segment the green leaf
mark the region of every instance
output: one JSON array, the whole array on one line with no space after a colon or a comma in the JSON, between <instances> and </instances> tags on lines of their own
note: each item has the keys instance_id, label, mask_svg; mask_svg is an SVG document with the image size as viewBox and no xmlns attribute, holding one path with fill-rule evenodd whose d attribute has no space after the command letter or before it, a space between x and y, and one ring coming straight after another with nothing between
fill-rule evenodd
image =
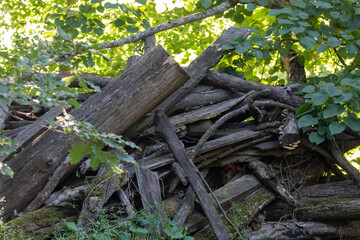
<instances>
[{"instance_id":1,"label":"green leaf","mask_svg":"<svg viewBox=\"0 0 360 240\"><path fill-rule=\"evenodd\" d=\"M258 4L260 4L260 5L265 7L266 6L270 3L269 2L268 0L257 0Z\"/></svg>"},{"instance_id":2,"label":"green leaf","mask_svg":"<svg viewBox=\"0 0 360 240\"><path fill-rule=\"evenodd\" d=\"M117 19L114 21L114 25L117 27L120 27L124 25L125 23L125 21L121 19Z\"/></svg>"},{"instance_id":3,"label":"green leaf","mask_svg":"<svg viewBox=\"0 0 360 240\"><path fill-rule=\"evenodd\" d=\"M326 90L330 97L332 97L339 96L343 94L342 88L338 86L330 86L326 88Z\"/></svg>"},{"instance_id":4,"label":"green leaf","mask_svg":"<svg viewBox=\"0 0 360 240\"><path fill-rule=\"evenodd\" d=\"M72 39L76 39L74 38L78 37L79 33L79 31L75 29L70 29L68 33L71 38Z\"/></svg>"},{"instance_id":5,"label":"green leaf","mask_svg":"<svg viewBox=\"0 0 360 240\"><path fill-rule=\"evenodd\" d=\"M254 4L252 3L248 3L250 4L247 4L247 9L248 11L252 11L256 9L258 7Z\"/></svg>"},{"instance_id":6,"label":"green leaf","mask_svg":"<svg viewBox=\"0 0 360 240\"><path fill-rule=\"evenodd\" d=\"M327 37L331 37L332 35L336 33L336 28L335 28L331 26L327 26L322 24L320 27L320 32Z\"/></svg>"},{"instance_id":7,"label":"green leaf","mask_svg":"<svg viewBox=\"0 0 360 240\"><path fill-rule=\"evenodd\" d=\"M68 101L68 105L69 104L77 108L80 108L80 104L74 99L69 99Z\"/></svg>"},{"instance_id":8,"label":"green leaf","mask_svg":"<svg viewBox=\"0 0 360 240\"><path fill-rule=\"evenodd\" d=\"M97 11L101 13L103 13L105 10L104 6L101 5L97 7Z\"/></svg>"},{"instance_id":9,"label":"green leaf","mask_svg":"<svg viewBox=\"0 0 360 240\"><path fill-rule=\"evenodd\" d=\"M305 31L305 28L303 27L291 27L290 30L296 34L301 33ZM311 38L310 38L310 39L314 40Z\"/></svg>"},{"instance_id":10,"label":"green leaf","mask_svg":"<svg viewBox=\"0 0 360 240\"><path fill-rule=\"evenodd\" d=\"M76 20L73 18L68 18L64 21L67 23L72 27L75 28L79 28L81 26L81 22Z\"/></svg>"},{"instance_id":11,"label":"green leaf","mask_svg":"<svg viewBox=\"0 0 360 240\"><path fill-rule=\"evenodd\" d=\"M268 15L273 16L277 16L281 14L283 12L279 9L271 9L268 14Z\"/></svg>"},{"instance_id":12,"label":"green leaf","mask_svg":"<svg viewBox=\"0 0 360 240\"><path fill-rule=\"evenodd\" d=\"M333 8L334 7L330 4L326 2L320 1L310 1L312 4L320 8L327 9Z\"/></svg>"},{"instance_id":13,"label":"green leaf","mask_svg":"<svg viewBox=\"0 0 360 240\"><path fill-rule=\"evenodd\" d=\"M136 162L133 157L124 152L119 153L117 155L117 159L120 161L133 163L137 163Z\"/></svg>"},{"instance_id":14,"label":"green leaf","mask_svg":"<svg viewBox=\"0 0 360 240\"><path fill-rule=\"evenodd\" d=\"M355 8L355 15L360 15L360 8Z\"/></svg>"},{"instance_id":15,"label":"green leaf","mask_svg":"<svg viewBox=\"0 0 360 240\"><path fill-rule=\"evenodd\" d=\"M256 53L254 54L257 59L261 59L263 56L263 55L262 51L258 50L254 52Z\"/></svg>"},{"instance_id":16,"label":"green leaf","mask_svg":"<svg viewBox=\"0 0 360 240\"><path fill-rule=\"evenodd\" d=\"M345 129L345 125L346 124L342 123L336 121L329 124L329 129L331 133L331 135L339 134L340 133L344 131Z\"/></svg>"},{"instance_id":17,"label":"green leaf","mask_svg":"<svg viewBox=\"0 0 360 240\"><path fill-rule=\"evenodd\" d=\"M310 108L308 103L304 103L306 104L303 104L296 109L296 116L299 117L300 117L308 113L310 113L313 109Z\"/></svg>"},{"instance_id":18,"label":"green leaf","mask_svg":"<svg viewBox=\"0 0 360 240\"><path fill-rule=\"evenodd\" d=\"M358 51L358 49L356 45L352 43L348 43L345 48L348 52L350 54L356 54Z\"/></svg>"},{"instance_id":19,"label":"green leaf","mask_svg":"<svg viewBox=\"0 0 360 240\"><path fill-rule=\"evenodd\" d=\"M104 29L99 27L94 29L93 28L94 33L98 35L98 36L102 36L104 32Z\"/></svg>"},{"instance_id":20,"label":"green leaf","mask_svg":"<svg viewBox=\"0 0 360 240\"><path fill-rule=\"evenodd\" d=\"M281 24L287 24L291 25L295 23L287 19L281 19L283 18L279 19L278 18L278 22Z\"/></svg>"},{"instance_id":21,"label":"green leaf","mask_svg":"<svg viewBox=\"0 0 360 240\"><path fill-rule=\"evenodd\" d=\"M293 0L294 5L298 7L303 8L303 9L306 8L306 3L304 1L300 0Z\"/></svg>"},{"instance_id":22,"label":"green leaf","mask_svg":"<svg viewBox=\"0 0 360 240\"><path fill-rule=\"evenodd\" d=\"M330 14L332 17L338 19L340 16L340 12L336 11L331 11Z\"/></svg>"},{"instance_id":23,"label":"green leaf","mask_svg":"<svg viewBox=\"0 0 360 240\"><path fill-rule=\"evenodd\" d=\"M84 13L90 13L93 9L91 5L92 4L85 4L87 5L82 4L79 6L79 10Z\"/></svg>"},{"instance_id":24,"label":"green leaf","mask_svg":"<svg viewBox=\"0 0 360 240\"><path fill-rule=\"evenodd\" d=\"M342 106L340 105L330 104L328 105L327 105L325 109L323 111L323 117L325 118L329 118L335 116L341 115L345 110L346 109Z\"/></svg>"},{"instance_id":25,"label":"green leaf","mask_svg":"<svg viewBox=\"0 0 360 240\"><path fill-rule=\"evenodd\" d=\"M71 40L70 36L66 33L64 31L60 26L57 26L57 30L60 36L66 40Z\"/></svg>"},{"instance_id":26,"label":"green leaf","mask_svg":"<svg viewBox=\"0 0 360 240\"><path fill-rule=\"evenodd\" d=\"M324 142L325 138L325 136L321 136L317 133L319 132L311 132L309 136L309 137L310 142L317 144L319 144L323 142Z\"/></svg>"},{"instance_id":27,"label":"green leaf","mask_svg":"<svg viewBox=\"0 0 360 240\"><path fill-rule=\"evenodd\" d=\"M319 123L318 119L313 117L311 114L307 114L305 115L298 120L298 127L301 128L310 126L315 125Z\"/></svg>"},{"instance_id":28,"label":"green leaf","mask_svg":"<svg viewBox=\"0 0 360 240\"><path fill-rule=\"evenodd\" d=\"M305 38L300 38L299 41L300 45L306 49L313 49L316 43L316 40L312 39L314 38L308 37L303 37Z\"/></svg>"},{"instance_id":29,"label":"green leaf","mask_svg":"<svg viewBox=\"0 0 360 240\"><path fill-rule=\"evenodd\" d=\"M339 38L333 37L329 37L328 40L328 45L331 47L337 47L343 42L338 39Z\"/></svg>"},{"instance_id":30,"label":"green leaf","mask_svg":"<svg viewBox=\"0 0 360 240\"><path fill-rule=\"evenodd\" d=\"M146 5L147 4L147 0L134 0L137 2L143 5Z\"/></svg>"},{"instance_id":31,"label":"green leaf","mask_svg":"<svg viewBox=\"0 0 360 240\"><path fill-rule=\"evenodd\" d=\"M87 145L81 142L79 142L73 145L72 144L72 149L70 151L70 162L73 164L80 162L83 158L86 151L88 147Z\"/></svg>"},{"instance_id":32,"label":"green leaf","mask_svg":"<svg viewBox=\"0 0 360 240\"><path fill-rule=\"evenodd\" d=\"M139 28L137 27L133 27L135 26L128 25L126 28L129 33L135 33L139 32Z\"/></svg>"},{"instance_id":33,"label":"green leaf","mask_svg":"<svg viewBox=\"0 0 360 240\"><path fill-rule=\"evenodd\" d=\"M148 20L144 19L143 20L141 26L142 26L146 29L150 28L151 26L150 22Z\"/></svg>"},{"instance_id":34,"label":"green leaf","mask_svg":"<svg viewBox=\"0 0 360 240\"><path fill-rule=\"evenodd\" d=\"M11 178L13 178L14 172L10 169L12 168L10 168L5 164L1 162L0 161L1 172L3 175L7 175Z\"/></svg>"},{"instance_id":35,"label":"green leaf","mask_svg":"<svg viewBox=\"0 0 360 240\"><path fill-rule=\"evenodd\" d=\"M235 48L235 46L231 44L223 44L221 47L222 50L231 50Z\"/></svg>"},{"instance_id":36,"label":"green leaf","mask_svg":"<svg viewBox=\"0 0 360 240\"><path fill-rule=\"evenodd\" d=\"M82 230L83 229L79 227L73 222L69 222L65 221L64 223L67 228L73 232L77 232Z\"/></svg>"},{"instance_id":37,"label":"green leaf","mask_svg":"<svg viewBox=\"0 0 360 240\"><path fill-rule=\"evenodd\" d=\"M326 51L327 49L328 51L328 45L326 44L322 44L318 46L316 50L317 53L321 53Z\"/></svg>"},{"instance_id":38,"label":"green leaf","mask_svg":"<svg viewBox=\"0 0 360 240\"><path fill-rule=\"evenodd\" d=\"M130 231L133 233L141 235L144 235L149 233L149 230L145 228L142 228L130 227L129 230Z\"/></svg>"},{"instance_id":39,"label":"green leaf","mask_svg":"<svg viewBox=\"0 0 360 240\"><path fill-rule=\"evenodd\" d=\"M306 86L302 89L301 90L302 93L313 93L315 90L315 86L313 85L308 85Z\"/></svg>"},{"instance_id":40,"label":"green leaf","mask_svg":"<svg viewBox=\"0 0 360 240\"><path fill-rule=\"evenodd\" d=\"M212 0L200 0L203 7L206 9L210 8L212 5Z\"/></svg>"},{"instance_id":41,"label":"green leaf","mask_svg":"<svg viewBox=\"0 0 360 240\"><path fill-rule=\"evenodd\" d=\"M325 104L326 103L328 99L328 95L324 93L320 92L318 92L313 94L311 100L313 104L318 106L321 105Z\"/></svg>"},{"instance_id":42,"label":"green leaf","mask_svg":"<svg viewBox=\"0 0 360 240\"><path fill-rule=\"evenodd\" d=\"M312 31L310 30L306 32L312 37L318 41L322 41L323 39L320 33L316 31Z\"/></svg>"},{"instance_id":43,"label":"green leaf","mask_svg":"<svg viewBox=\"0 0 360 240\"><path fill-rule=\"evenodd\" d=\"M117 4L109 3L111 2L107 2L104 4L104 8L108 9L111 8L118 8L119 6L119 4L115 3Z\"/></svg>"},{"instance_id":44,"label":"green leaf","mask_svg":"<svg viewBox=\"0 0 360 240\"><path fill-rule=\"evenodd\" d=\"M355 114L349 114L349 116L348 117L344 117L343 119L345 124L353 130L355 131L359 131L360 129L360 119L357 118Z\"/></svg>"},{"instance_id":45,"label":"green leaf","mask_svg":"<svg viewBox=\"0 0 360 240\"><path fill-rule=\"evenodd\" d=\"M244 46L239 44L240 45L236 45L236 51L238 54L242 54L248 51L249 49L249 47L248 46Z\"/></svg>"},{"instance_id":46,"label":"green leaf","mask_svg":"<svg viewBox=\"0 0 360 240\"><path fill-rule=\"evenodd\" d=\"M299 10L298 15L299 17L303 19L308 19L309 17L307 13L300 11Z\"/></svg>"}]
</instances>

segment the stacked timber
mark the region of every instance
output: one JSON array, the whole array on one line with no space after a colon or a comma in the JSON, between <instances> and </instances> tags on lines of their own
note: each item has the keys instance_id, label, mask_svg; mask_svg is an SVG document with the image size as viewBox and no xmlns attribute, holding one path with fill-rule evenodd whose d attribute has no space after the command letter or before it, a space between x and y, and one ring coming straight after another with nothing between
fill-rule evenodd
<instances>
[{"instance_id":1,"label":"stacked timber","mask_svg":"<svg viewBox=\"0 0 360 240\"><path fill-rule=\"evenodd\" d=\"M90 122L98 131L121 134L141 147L142 151L135 150L129 151L141 167L122 163L123 174L108 173L103 166L98 169L89 169L89 159L84 158L79 164L71 165L68 156L71 145L78 141L65 134L46 128L47 120L63 114L60 107L34 114L30 106L11 105L4 122L6 131L3 135L14 138L19 144L16 154L4 155L0 157L14 172L14 179L0 174L0 196L5 196L3 219L7 221L42 208L64 208L76 199L83 204L76 223L88 230L99 215L97 209L117 205L122 206L126 214L131 216L136 208L144 208L151 213L156 213L161 217L170 212L175 213L173 219L178 225L187 227L189 232L199 239L203 236L221 239L241 238L246 239L320 239L324 236L328 239L341 237L360 239L360 208L359 173L343 156L344 152L360 144L358 132L348 131L325 144L317 146L310 143L307 135L298 132L295 111L304 101L295 95L300 85L280 86L270 86L211 70L229 50L221 50L221 46L239 37L245 38L251 33L248 29L231 27L186 68L181 68L160 45L152 48L144 57L129 58L127 70L116 79L84 74L83 78L101 87L103 91L85 97L80 109L65 107L77 120ZM160 228L151 234L154 238L162 233ZM32 231L42 231L40 227Z\"/></svg>"}]
</instances>

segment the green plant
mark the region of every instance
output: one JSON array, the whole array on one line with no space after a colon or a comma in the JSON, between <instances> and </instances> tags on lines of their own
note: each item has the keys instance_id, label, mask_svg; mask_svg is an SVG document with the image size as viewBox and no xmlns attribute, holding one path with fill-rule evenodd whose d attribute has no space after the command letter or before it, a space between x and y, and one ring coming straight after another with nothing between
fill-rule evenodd
<instances>
[{"instance_id":1,"label":"green plant","mask_svg":"<svg viewBox=\"0 0 360 240\"><path fill-rule=\"evenodd\" d=\"M324 0L320 1L310 0L293 0L289 6L281 9L261 9L257 11L277 18L264 18L272 23L264 30L254 28L252 36L247 39L236 39L230 44L223 45L222 49L234 49L240 56L231 62L238 68L238 74L245 76L248 80L255 81L263 80L268 83L276 83L284 84L285 80L278 80L279 73L284 71L280 66L280 57L286 57L290 51L294 51L298 54L292 60L296 61L306 69L309 76L302 86L298 94L303 95L306 103L296 111L299 118L299 127L305 132L310 132L309 141L318 144L345 130L345 125L356 131L360 130L360 121L358 117L360 110L359 96L360 92L360 59L359 55L360 43L360 9L355 0ZM273 75L265 79L259 77L258 68L263 65L261 76L268 75L263 72ZM247 10L253 10L257 7L248 0ZM251 25L256 26L257 22Z\"/></svg>"},{"instance_id":2,"label":"green plant","mask_svg":"<svg viewBox=\"0 0 360 240\"><path fill-rule=\"evenodd\" d=\"M121 217L122 213L121 209L112 209L109 213L102 209L99 216L98 220L94 222L92 227L87 234L82 228L77 226L74 222L65 222L65 228L64 228L56 233L54 239L58 240L77 239L117 239L128 240L146 238L150 236L151 231L160 226L159 216L155 214L147 214L143 211L136 212L134 216L126 218L125 219ZM175 223L168 219L165 219L161 221L164 222L163 235L157 238L158 240L173 239L181 239L190 240L194 238L187 236L185 229L177 227Z\"/></svg>"}]
</instances>

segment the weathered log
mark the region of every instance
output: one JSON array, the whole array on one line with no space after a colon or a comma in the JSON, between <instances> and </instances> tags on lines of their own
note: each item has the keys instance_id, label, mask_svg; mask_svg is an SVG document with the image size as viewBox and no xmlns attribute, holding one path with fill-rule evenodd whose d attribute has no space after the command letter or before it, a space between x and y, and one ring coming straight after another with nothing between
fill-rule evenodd
<instances>
[{"instance_id":1,"label":"weathered log","mask_svg":"<svg viewBox=\"0 0 360 240\"><path fill-rule=\"evenodd\" d=\"M54 119L54 118L62 113L62 109L59 107L55 107L46 113L30 125L25 126L22 130L21 132L17 133L16 137L14 137L14 139L17 143L17 148L15 151L15 153L37 137L46 130L46 126L48 125L48 120L50 119ZM5 161L9 158L13 156L13 154L9 154L11 155L0 155L0 161ZM70 108L69 104L62 107L66 110Z\"/></svg>"},{"instance_id":2,"label":"weathered log","mask_svg":"<svg viewBox=\"0 0 360 240\"><path fill-rule=\"evenodd\" d=\"M130 202L130 201L128 197L124 191L121 188L117 191L118 195L118 196L122 204L125 211L128 216L133 216L135 212L134 213L134 208Z\"/></svg>"},{"instance_id":3,"label":"weathered log","mask_svg":"<svg viewBox=\"0 0 360 240\"><path fill-rule=\"evenodd\" d=\"M87 184L88 185L83 185L78 187L72 188L63 188L62 190L55 192L48 197L45 202L46 207L56 206L54 207L60 207L67 206L76 199L84 200L86 196L87 196L91 189L89 185Z\"/></svg>"},{"instance_id":4,"label":"weathered log","mask_svg":"<svg viewBox=\"0 0 360 240\"><path fill-rule=\"evenodd\" d=\"M214 232L218 239L231 239L220 217L210 199L204 186L196 168L189 160L186 154L185 150L173 129L172 128L169 121L166 116L164 112L157 111L155 115L155 123L156 129L162 136L168 144L176 159L187 174L191 185L198 198L203 209L207 217Z\"/></svg>"},{"instance_id":5,"label":"weathered log","mask_svg":"<svg viewBox=\"0 0 360 240\"><path fill-rule=\"evenodd\" d=\"M171 107L183 97L189 93L205 76L208 70L216 65L225 54L229 52L229 50L224 50L218 47L224 44L228 43L232 40L241 37L246 38L251 34L251 30L244 28L235 27L231 27L226 29L218 39L213 42L213 44L203 51L195 60L191 62L189 66L186 70L190 77L190 80L181 88L176 91L172 96L167 99L156 108L159 110L161 109L167 112Z\"/></svg>"},{"instance_id":6,"label":"weathered log","mask_svg":"<svg viewBox=\"0 0 360 240\"><path fill-rule=\"evenodd\" d=\"M292 239L296 240L305 239L324 239L319 237L325 237L325 239L359 239L360 233L360 221L352 221L332 222L328 223L312 222L287 221L283 222L268 222L264 223L259 231L251 232L248 233L248 240L261 240L265 239L270 240L287 240Z\"/></svg>"},{"instance_id":7,"label":"weathered log","mask_svg":"<svg viewBox=\"0 0 360 240\"><path fill-rule=\"evenodd\" d=\"M255 161L251 161L248 165L249 169L253 172L256 177L260 179L262 183L275 193L282 199L287 202L290 206L296 206L296 201L291 195L289 191L285 187L279 180L275 172L272 167L265 164L260 161L256 160Z\"/></svg>"},{"instance_id":8,"label":"weathered log","mask_svg":"<svg viewBox=\"0 0 360 240\"><path fill-rule=\"evenodd\" d=\"M162 220L165 216L165 212L161 208L161 190L159 182L159 177L157 173L147 169L139 168L135 168L135 172L137 180L139 192L140 194L143 207L148 214L156 214L159 218L161 224ZM160 236L162 229L162 225L152 226L156 228L152 231L151 236L152 238L156 238Z\"/></svg>"},{"instance_id":9,"label":"weathered log","mask_svg":"<svg viewBox=\"0 0 360 240\"><path fill-rule=\"evenodd\" d=\"M297 119L295 118L295 114L292 112L287 114L286 118L284 120L285 122L283 126L281 126L279 141L279 142L283 147L291 150L296 148L299 144L300 142L300 138L299 131L297 125Z\"/></svg>"},{"instance_id":10,"label":"weathered log","mask_svg":"<svg viewBox=\"0 0 360 240\"><path fill-rule=\"evenodd\" d=\"M200 149L200 154L204 153L233 144L250 139L261 137L261 133L254 131L244 130L240 130L240 131L230 134L226 136L209 141ZM168 154L160 157L148 159L139 160L139 164L145 168L154 169L173 163L175 160L172 154ZM189 147L190 148L186 148L186 153L189 155L193 148ZM197 162L204 159L201 159L194 161Z\"/></svg>"},{"instance_id":11,"label":"weathered log","mask_svg":"<svg viewBox=\"0 0 360 240\"><path fill-rule=\"evenodd\" d=\"M211 105L229 100L233 98L240 97L238 96L242 94L237 94L233 92L220 88L214 86L206 85L197 85L192 91L181 99L172 107L171 112L180 111L190 111L210 105Z\"/></svg>"},{"instance_id":12,"label":"weathered log","mask_svg":"<svg viewBox=\"0 0 360 240\"><path fill-rule=\"evenodd\" d=\"M260 83L256 83L249 81L223 73L219 73L215 71L210 71L206 74L206 78L204 79L204 83L210 84L216 86L222 87L226 89L235 89L241 92L246 93L252 91L250 90L261 91L267 89L270 93L270 98L283 103L288 104L294 107L298 107L302 104L302 100L295 96L291 89L286 87L266 85Z\"/></svg>"},{"instance_id":13,"label":"weathered log","mask_svg":"<svg viewBox=\"0 0 360 240\"><path fill-rule=\"evenodd\" d=\"M298 205L296 209L290 208L284 203L279 201L275 202L270 205L265 209L267 218L269 220L276 220L283 219L286 217L295 217L296 219L304 221L315 220L323 221L334 220L360 219L360 201L356 198L341 198L318 199L314 199L304 200L298 200Z\"/></svg>"},{"instance_id":14,"label":"weathered log","mask_svg":"<svg viewBox=\"0 0 360 240\"><path fill-rule=\"evenodd\" d=\"M135 168L135 172L137 180L139 191L144 209L151 213L152 214L157 213L161 210L158 208L161 204L161 191L159 182L159 178L158 174L147 169L139 168Z\"/></svg>"},{"instance_id":15,"label":"weathered log","mask_svg":"<svg viewBox=\"0 0 360 240\"><path fill-rule=\"evenodd\" d=\"M303 187L296 191L298 198L302 200L320 199L349 198L360 198L360 187L349 180L345 181L335 182L330 183L318 184L310 186Z\"/></svg>"},{"instance_id":16,"label":"weathered log","mask_svg":"<svg viewBox=\"0 0 360 240\"><path fill-rule=\"evenodd\" d=\"M92 96L82 104L81 108L73 110L70 114L80 121L86 121L92 124L95 128L101 132L112 132L117 134L121 134L133 123L142 117L150 111L164 99L177 89L188 79L188 75L181 68L169 55L161 46L156 46L154 50L114 81L109 84L100 92ZM7 201L3 204L5 212L4 219L9 220L14 210L21 211L34 197L42 188L50 175L65 158L72 144L77 141L65 134L48 130L42 135L16 155L8 164L11 169L15 172L14 178L10 179L5 176L0 176L0 180L2 184L0 187L0 196L5 196Z\"/></svg>"},{"instance_id":17,"label":"weathered log","mask_svg":"<svg viewBox=\"0 0 360 240\"><path fill-rule=\"evenodd\" d=\"M201 53L189 66L186 70L190 76L191 80L187 84L183 86L179 89L170 97L160 104L156 109L162 109L168 112L176 110L173 107L179 100L192 91L199 83L206 74L209 69L215 66L218 62L229 50L219 50L219 46L230 42L234 39L240 37L247 38L251 32L249 29L236 27L230 27L222 33L222 35L210 46ZM124 135L129 138L133 136L140 131L145 129L149 127L153 122L153 115L151 115L146 118L134 124Z\"/></svg>"},{"instance_id":18,"label":"weathered log","mask_svg":"<svg viewBox=\"0 0 360 240\"><path fill-rule=\"evenodd\" d=\"M178 227L182 227L184 224L186 220L190 215L192 212L194 208L194 203L196 195L195 194L191 187L189 187L186 192L184 200L181 204L179 210L178 209L179 214L176 215L173 220L176 222Z\"/></svg>"}]
</instances>

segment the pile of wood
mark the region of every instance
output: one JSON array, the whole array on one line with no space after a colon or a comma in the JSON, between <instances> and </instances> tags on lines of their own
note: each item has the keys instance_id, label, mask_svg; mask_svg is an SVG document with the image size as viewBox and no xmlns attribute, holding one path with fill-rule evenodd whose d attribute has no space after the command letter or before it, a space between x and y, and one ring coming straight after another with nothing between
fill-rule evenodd
<instances>
[{"instance_id":1,"label":"pile of wood","mask_svg":"<svg viewBox=\"0 0 360 240\"><path fill-rule=\"evenodd\" d=\"M82 202L82 206L77 223L87 230L98 215L97 209L121 204L126 214L132 215L135 208L143 207L152 213L165 214L174 213L174 219L178 226L184 226L198 239L211 236L218 239L229 239L233 236L239 239L335 239L342 237L349 239L360 239L360 192L358 186L360 182L360 173L344 158L343 153L360 144L359 133L349 130L323 145L313 145L307 140L308 136L298 131L295 109L302 104L303 100L294 95L300 85L282 86L271 86L252 82L211 69L229 50L221 50L221 46L239 37L245 38L251 33L248 29L231 27L186 68L181 68L161 46L152 47L143 57L130 57L126 71L115 79L83 74L83 78L102 87L102 91L85 97L80 109L65 108L78 120L90 122L99 131L120 134L140 146L142 151L128 152L139 162L140 168L122 163L121 167L127 174L108 174L104 168L89 169L89 158L75 165L69 163L69 148L78 141L61 132L47 129L47 120L62 114L61 108L54 108L37 116L32 114L28 106L10 106L4 126L13 129L2 134L16 139L20 145L16 153L0 157L15 172L14 179L0 174L0 196L5 196L3 219L7 221L42 208L64 207L75 200ZM28 228L33 232L41 232L50 226L42 226L32 223ZM154 236L161 233L159 228ZM230 235L229 229L236 234Z\"/></svg>"}]
</instances>

